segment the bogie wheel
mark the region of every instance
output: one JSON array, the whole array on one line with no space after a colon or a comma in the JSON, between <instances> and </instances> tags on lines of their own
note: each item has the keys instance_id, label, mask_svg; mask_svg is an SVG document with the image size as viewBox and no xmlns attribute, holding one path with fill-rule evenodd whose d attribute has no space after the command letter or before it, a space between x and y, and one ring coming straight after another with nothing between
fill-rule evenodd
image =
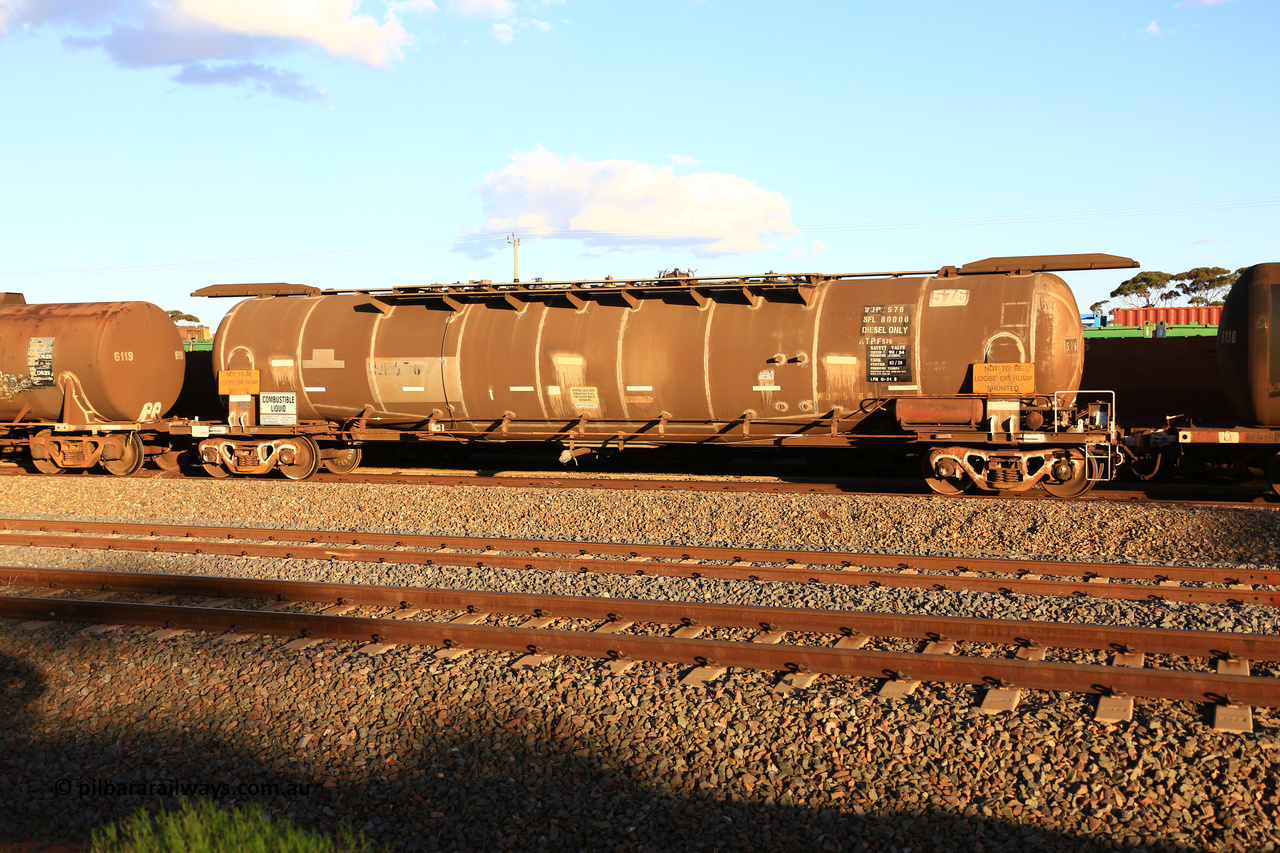
<instances>
[{"instance_id":1,"label":"bogie wheel","mask_svg":"<svg viewBox=\"0 0 1280 853\"><path fill-rule=\"evenodd\" d=\"M59 474L66 470L51 459L38 459L33 457L32 462L37 471L44 474Z\"/></svg>"},{"instance_id":2,"label":"bogie wheel","mask_svg":"<svg viewBox=\"0 0 1280 853\"><path fill-rule=\"evenodd\" d=\"M202 463L203 468L209 476L220 479L228 478L232 476L232 472L220 464L212 464Z\"/></svg>"},{"instance_id":3,"label":"bogie wheel","mask_svg":"<svg viewBox=\"0 0 1280 853\"><path fill-rule=\"evenodd\" d=\"M346 447L333 452L337 455L322 460L323 468L332 473L342 475L349 474L357 468L362 460L362 450L358 447Z\"/></svg>"},{"instance_id":4,"label":"bogie wheel","mask_svg":"<svg viewBox=\"0 0 1280 853\"><path fill-rule=\"evenodd\" d=\"M286 477L293 480L304 480L315 474L319 468L321 460L320 450L316 442L308 436L296 436L290 441L295 445L294 460L291 464L282 464L278 466Z\"/></svg>"},{"instance_id":5,"label":"bogie wheel","mask_svg":"<svg viewBox=\"0 0 1280 853\"><path fill-rule=\"evenodd\" d=\"M955 473L947 476L940 474L930 463L928 453L922 455L922 472L925 482L934 492L942 495L951 496L959 495L970 491L975 485L972 479L961 469L957 469Z\"/></svg>"},{"instance_id":6,"label":"bogie wheel","mask_svg":"<svg viewBox=\"0 0 1280 853\"><path fill-rule=\"evenodd\" d=\"M1046 479L1040 482L1044 490L1055 497L1066 499L1080 497L1089 491L1096 482L1098 474L1098 462L1093 458L1074 451L1071 455L1071 467L1073 472L1070 478L1063 480L1053 480Z\"/></svg>"},{"instance_id":7,"label":"bogie wheel","mask_svg":"<svg viewBox=\"0 0 1280 853\"><path fill-rule=\"evenodd\" d=\"M59 474L66 470L56 462L48 458L40 459L32 456L32 462L37 471L44 474ZM37 438L43 438L52 434L52 430L44 430L38 434Z\"/></svg>"},{"instance_id":8,"label":"bogie wheel","mask_svg":"<svg viewBox=\"0 0 1280 853\"><path fill-rule=\"evenodd\" d=\"M129 433L125 441L124 453L120 459L103 461L102 466L110 473L117 476L126 476L135 472L140 468L145 457L141 438L135 433Z\"/></svg>"}]
</instances>

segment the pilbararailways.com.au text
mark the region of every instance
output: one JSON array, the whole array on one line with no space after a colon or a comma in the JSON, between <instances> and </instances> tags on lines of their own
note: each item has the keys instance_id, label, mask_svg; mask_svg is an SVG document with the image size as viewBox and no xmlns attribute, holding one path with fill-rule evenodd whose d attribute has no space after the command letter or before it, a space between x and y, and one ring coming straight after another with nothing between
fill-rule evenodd
<instances>
[{"instance_id":1,"label":"pilbararailways.com.au text","mask_svg":"<svg viewBox=\"0 0 1280 853\"><path fill-rule=\"evenodd\" d=\"M52 791L59 796L97 797L128 796L150 796L169 797L180 796L225 798L242 797L306 796L321 786L312 783L298 784L271 782L257 784L244 782L234 784L218 782L201 782L181 780L116 781L105 779L76 780L61 778L54 783Z\"/></svg>"}]
</instances>

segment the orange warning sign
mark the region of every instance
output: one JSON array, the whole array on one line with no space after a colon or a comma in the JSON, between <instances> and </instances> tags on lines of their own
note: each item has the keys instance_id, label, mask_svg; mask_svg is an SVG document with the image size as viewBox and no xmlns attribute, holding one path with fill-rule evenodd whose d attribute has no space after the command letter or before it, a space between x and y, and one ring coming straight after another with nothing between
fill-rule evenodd
<instances>
[{"instance_id":1,"label":"orange warning sign","mask_svg":"<svg viewBox=\"0 0 1280 853\"><path fill-rule=\"evenodd\" d=\"M978 363L973 365L973 393L1000 394L1031 394L1035 392L1035 365L1030 363Z\"/></svg>"},{"instance_id":2,"label":"orange warning sign","mask_svg":"<svg viewBox=\"0 0 1280 853\"><path fill-rule=\"evenodd\" d=\"M255 395L260 393L260 370L219 370L218 375L218 394L223 395Z\"/></svg>"}]
</instances>

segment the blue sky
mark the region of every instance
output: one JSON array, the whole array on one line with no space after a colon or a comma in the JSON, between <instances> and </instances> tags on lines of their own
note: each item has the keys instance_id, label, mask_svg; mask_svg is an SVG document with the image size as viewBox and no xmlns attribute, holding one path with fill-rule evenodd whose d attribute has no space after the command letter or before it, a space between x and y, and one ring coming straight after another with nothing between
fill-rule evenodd
<instances>
[{"instance_id":1,"label":"blue sky","mask_svg":"<svg viewBox=\"0 0 1280 853\"><path fill-rule=\"evenodd\" d=\"M502 234L519 234L521 278L639 277L677 266L706 274L931 269L997 255L1109 251L1166 271L1280 260L1280 168L1277 164L1280 6L1272 0L1115 0L1111 2L762 2L735 0L0 0L0 154L5 165L0 220L0 290L25 292L29 302L144 299L216 322L230 303L187 297L196 288L218 282L289 281L324 287L382 287L512 276L512 253ZM1083 310L1132 273L1066 273Z\"/></svg>"}]
</instances>

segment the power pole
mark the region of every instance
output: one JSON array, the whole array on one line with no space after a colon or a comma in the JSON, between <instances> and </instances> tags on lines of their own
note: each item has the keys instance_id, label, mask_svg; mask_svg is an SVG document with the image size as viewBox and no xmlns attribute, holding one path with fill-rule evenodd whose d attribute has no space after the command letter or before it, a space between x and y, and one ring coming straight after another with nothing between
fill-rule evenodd
<instances>
[{"instance_id":1,"label":"power pole","mask_svg":"<svg viewBox=\"0 0 1280 853\"><path fill-rule=\"evenodd\" d=\"M519 273L519 250L520 240L513 233L507 237L507 242L513 246L514 250L514 275L513 282L520 282Z\"/></svg>"}]
</instances>

